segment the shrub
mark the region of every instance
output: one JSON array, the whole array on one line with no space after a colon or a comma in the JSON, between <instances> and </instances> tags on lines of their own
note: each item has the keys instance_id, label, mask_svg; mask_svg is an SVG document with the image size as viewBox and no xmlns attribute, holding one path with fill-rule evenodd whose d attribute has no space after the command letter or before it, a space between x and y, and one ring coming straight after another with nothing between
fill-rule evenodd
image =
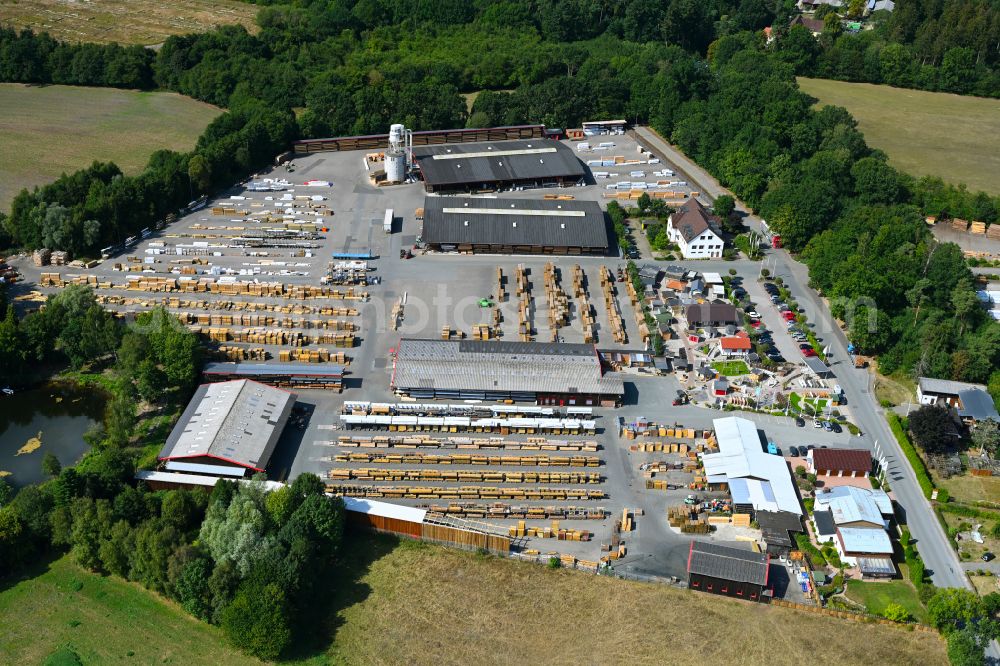
<instances>
[{"instance_id":1,"label":"shrub","mask_svg":"<svg viewBox=\"0 0 1000 666\"><path fill-rule=\"evenodd\" d=\"M881 615L887 619L897 622L907 622L911 620L911 614L901 605L893 602L888 604L882 611Z\"/></svg>"},{"instance_id":2,"label":"shrub","mask_svg":"<svg viewBox=\"0 0 1000 666\"><path fill-rule=\"evenodd\" d=\"M898 416L890 412L886 416L891 429L906 457L914 471L920 486L926 497L930 498L934 488L932 480L922 459L909 439Z\"/></svg>"},{"instance_id":3,"label":"shrub","mask_svg":"<svg viewBox=\"0 0 1000 666\"><path fill-rule=\"evenodd\" d=\"M547 567L550 569L557 569L561 567L561 561L559 557L553 556L548 559Z\"/></svg>"}]
</instances>

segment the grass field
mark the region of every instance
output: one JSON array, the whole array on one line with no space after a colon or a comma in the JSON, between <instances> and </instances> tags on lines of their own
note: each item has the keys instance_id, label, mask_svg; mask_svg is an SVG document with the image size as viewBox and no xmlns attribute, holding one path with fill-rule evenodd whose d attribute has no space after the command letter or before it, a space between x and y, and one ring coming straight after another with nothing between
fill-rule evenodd
<instances>
[{"instance_id":1,"label":"grass field","mask_svg":"<svg viewBox=\"0 0 1000 666\"><path fill-rule=\"evenodd\" d=\"M366 540L348 548L356 557L358 573L352 586L342 586L334 645L329 654L333 661L355 664L506 663L589 664L620 662L632 664L812 664L819 653L824 663L855 664L886 663L946 663L942 642L935 635L846 621L644 583L628 582L568 571L549 571L541 567L416 544L404 544L373 560L368 554L373 542Z\"/></svg>"},{"instance_id":2,"label":"grass field","mask_svg":"<svg viewBox=\"0 0 1000 666\"><path fill-rule=\"evenodd\" d=\"M20 84L0 84L0 209L8 210L11 199L23 188L48 183L61 175L88 166L95 160L116 162L127 174L137 173L144 167L150 154L158 149L190 150L207 124L221 113L220 109L174 93L157 93L67 86L28 86Z\"/></svg>"},{"instance_id":3,"label":"grass field","mask_svg":"<svg viewBox=\"0 0 1000 666\"><path fill-rule=\"evenodd\" d=\"M902 606L916 619L922 622L927 621L927 611L921 603L914 587L906 580L895 580L880 582L874 582L855 580L847 581L846 596L853 601L864 605L870 613L879 614L891 603L896 603Z\"/></svg>"},{"instance_id":4,"label":"grass field","mask_svg":"<svg viewBox=\"0 0 1000 666\"><path fill-rule=\"evenodd\" d=\"M1000 503L1000 477L995 476L987 477L973 476L968 473L946 479L940 478L935 475L935 485L948 491L953 500L966 503L985 502Z\"/></svg>"},{"instance_id":5,"label":"grass field","mask_svg":"<svg viewBox=\"0 0 1000 666\"><path fill-rule=\"evenodd\" d=\"M329 624L318 645L302 646L299 664L593 664L617 661L632 664L811 664L821 652L824 663L855 664L886 663L946 664L943 643L936 635L837 619L643 583L634 583L569 571L548 571L544 567L386 538L351 537L345 545L346 565L327 578L335 591ZM225 647L217 630L187 617L181 610L131 584L83 572L64 558L37 577L0 590L0 663L37 663L62 645L71 645L86 663L137 663L210 664L247 663Z\"/></svg>"},{"instance_id":6,"label":"grass field","mask_svg":"<svg viewBox=\"0 0 1000 666\"><path fill-rule=\"evenodd\" d=\"M61 0L0 0L0 22L20 28L26 27L38 32L44 31L61 40L76 42L116 42L124 44L154 45L163 42L168 36L207 31L217 25L242 24L253 31L257 6L235 0L91 0L84 2Z\"/></svg>"},{"instance_id":7,"label":"grass field","mask_svg":"<svg viewBox=\"0 0 1000 666\"><path fill-rule=\"evenodd\" d=\"M66 557L52 563L44 573L0 590L0 664L41 664L46 657L61 646L68 645L79 655L84 664L235 664L258 663L228 648L216 628L195 620L177 606L165 602L140 587L113 577L103 577L83 572Z\"/></svg>"},{"instance_id":8,"label":"grass field","mask_svg":"<svg viewBox=\"0 0 1000 666\"><path fill-rule=\"evenodd\" d=\"M981 190L1000 195L1000 100L895 88L871 84L800 78L799 83L802 90L825 104L844 106L859 122L859 127L869 144L886 152L894 166L915 176L934 175L952 183L966 183L971 191Z\"/></svg>"}]
</instances>

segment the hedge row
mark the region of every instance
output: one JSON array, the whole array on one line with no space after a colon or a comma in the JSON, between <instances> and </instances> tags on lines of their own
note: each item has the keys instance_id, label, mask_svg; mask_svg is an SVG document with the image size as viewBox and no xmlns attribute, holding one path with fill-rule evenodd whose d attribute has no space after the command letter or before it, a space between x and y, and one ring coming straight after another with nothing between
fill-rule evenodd
<instances>
[{"instance_id":1,"label":"hedge row","mask_svg":"<svg viewBox=\"0 0 1000 666\"><path fill-rule=\"evenodd\" d=\"M930 500L934 486L924 462L910 440L903 427L901 420L896 414L889 412L886 416L891 429L911 466L917 478L918 482L926 497Z\"/></svg>"}]
</instances>

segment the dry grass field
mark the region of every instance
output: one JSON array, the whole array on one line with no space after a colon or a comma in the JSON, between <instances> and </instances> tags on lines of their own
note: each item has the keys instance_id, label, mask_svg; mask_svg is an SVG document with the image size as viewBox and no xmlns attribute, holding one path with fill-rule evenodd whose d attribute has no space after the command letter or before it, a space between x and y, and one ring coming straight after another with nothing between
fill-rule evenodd
<instances>
[{"instance_id":1,"label":"dry grass field","mask_svg":"<svg viewBox=\"0 0 1000 666\"><path fill-rule=\"evenodd\" d=\"M1000 193L1000 100L896 88L871 84L800 78L798 82L803 91L818 99L820 103L845 107L858 121L868 143L886 153L895 167L916 176L933 175L953 183L964 183L973 191L982 190L995 195Z\"/></svg>"},{"instance_id":2,"label":"dry grass field","mask_svg":"<svg viewBox=\"0 0 1000 666\"><path fill-rule=\"evenodd\" d=\"M346 564L325 579L333 589L331 616L316 645L298 645L291 664L525 664L570 665L607 663L768 665L817 663L856 664L947 664L943 642L934 634L837 619L643 583L628 582L571 571L548 571L544 567L387 538L349 537L344 546ZM217 629L188 618L180 609L128 582L83 572L65 557L34 578L0 589L0 663L39 663L61 645L70 645L88 663L151 663L204 664L250 663L226 648Z\"/></svg>"},{"instance_id":3,"label":"dry grass field","mask_svg":"<svg viewBox=\"0 0 1000 666\"><path fill-rule=\"evenodd\" d=\"M11 200L22 188L45 184L62 175L90 165L94 160L115 162L128 174L137 173L144 167L151 153L159 149L190 150L207 124L222 112L218 108L174 93L138 92L113 89L64 86L28 86L20 84L0 84L0 210L7 210Z\"/></svg>"},{"instance_id":4,"label":"dry grass field","mask_svg":"<svg viewBox=\"0 0 1000 666\"><path fill-rule=\"evenodd\" d=\"M116 42L124 44L154 45L163 42L168 36L207 31L218 25L241 24L253 31L256 6L234 0L0 0L0 22L21 28L26 27L38 32L46 31L57 39L74 42Z\"/></svg>"},{"instance_id":5,"label":"dry grass field","mask_svg":"<svg viewBox=\"0 0 1000 666\"><path fill-rule=\"evenodd\" d=\"M944 644L936 635L877 625L865 624L644 583L629 582L570 571L550 571L538 566L406 542L375 559L364 556L366 546L360 543L347 549L358 556L359 572L353 584L342 586L333 645L328 655L336 663L365 664L497 664L536 663L572 665L610 663L647 664L723 664L736 665L816 663L817 654L823 663L840 664L907 663L946 664Z\"/></svg>"}]
</instances>

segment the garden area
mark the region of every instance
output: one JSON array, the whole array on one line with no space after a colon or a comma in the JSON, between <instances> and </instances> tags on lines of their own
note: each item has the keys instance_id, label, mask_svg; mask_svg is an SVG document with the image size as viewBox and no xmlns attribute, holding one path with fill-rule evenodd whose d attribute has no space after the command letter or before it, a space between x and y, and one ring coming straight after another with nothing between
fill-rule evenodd
<instances>
[{"instance_id":1,"label":"garden area","mask_svg":"<svg viewBox=\"0 0 1000 666\"><path fill-rule=\"evenodd\" d=\"M805 398L796 392L789 395L789 405L795 412L804 414L809 416L822 415L831 402L828 399L816 398Z\"/></svg>"},{"instance_id":2,"label":"garden area","mask_svg":"<svg viewBox=\"0 0 1000 666\"><path fill-rule=\"evenodd\" d=\"M717 361L712 363L711 367L722 376L730 377L748 374L750 370L746 362L738 359L733 361Z\"/></svg>"},{"instance_id":3,"label":"garden area","mask_svg":"<svg viewBox=\"0 0 1000 666\"><path fill-rule=\"evenodd\" d=\"M911 583L907 580L873 581L851 580L846 583L845 597L850 601L864 606L870 614L887 616L892 613L899 617L898 609L889 608L894 605L901 607L909 617L920 622L927 622L927 612L918 595L917 591Z\"/></svg>"}]
</instances>

